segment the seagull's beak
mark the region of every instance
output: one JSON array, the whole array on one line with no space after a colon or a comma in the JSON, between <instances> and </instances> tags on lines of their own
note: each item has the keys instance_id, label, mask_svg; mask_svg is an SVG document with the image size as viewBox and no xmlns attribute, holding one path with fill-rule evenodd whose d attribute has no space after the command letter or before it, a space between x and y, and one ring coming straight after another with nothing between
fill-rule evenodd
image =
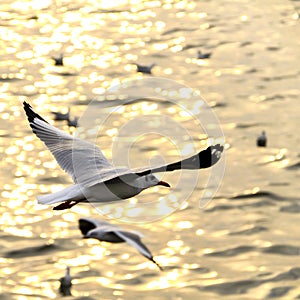
<instances>
[{"instance_id":1,"label":"seagull's beak","mask_svg":"<svg viewBox=\"0 0 300 300\"><path fill-rule=\"evenodd\" d=\"M160 181L156 184L159 185L161 185L167 187L171 187L170 184L164 181Z\"/></svg>"}]
</instances>

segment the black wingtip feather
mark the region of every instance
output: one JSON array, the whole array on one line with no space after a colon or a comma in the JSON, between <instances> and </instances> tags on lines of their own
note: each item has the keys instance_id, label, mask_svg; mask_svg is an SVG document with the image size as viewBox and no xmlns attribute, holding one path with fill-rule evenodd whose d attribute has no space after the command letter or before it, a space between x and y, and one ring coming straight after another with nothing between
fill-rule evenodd
<instances>
[{"instance_id":1,"label":"black wingtip feather","mask_svg":"<svg viewBox=\"0 0 300 300\"><path fill-rule=\"evenodd\" d=\"M80 220L79 218L79 228L81 232L84 236L91 230L95 228L96 228L95 224L92 224L94 223L87 220L81 218Z\"/></svg>"},{"instance_id":2,"label":"black wingtip feather","mask_svg":"<svg viewBox=\"0 0 300 300\"><path fill-rule=\"evenodd\" d=\"M155 264L156 264L160 271L164 271L164 268L157 263L154 259L153 256L150 260Z\"/></svg>"},{"instance_id":3,"label":"black wingtip feather","mask_svg":"<svg viewBox=\"0 0 300 300\"><path fill-rule=\"evenodd\" d=\"M212 166L218 162L220 158L224 148L222 145L218 144L217 145L211 146L207 148L207 149L200 152L199 153L199 160L200 168L207 168Z\"/></svg>"},{"instance_id":4,"label":"black wingtip feather","mask_svg":"<svg viewBox=\"0 0 300 300\"><path fill-rule=\"evenodd\" d=\"M39 115L33 111L32 107L28 103L24 101L23 104L24 109L28 119L29 123L34 123L34 119L37 118L47 123L49 123Z\"/></svg>"}]
</instances>

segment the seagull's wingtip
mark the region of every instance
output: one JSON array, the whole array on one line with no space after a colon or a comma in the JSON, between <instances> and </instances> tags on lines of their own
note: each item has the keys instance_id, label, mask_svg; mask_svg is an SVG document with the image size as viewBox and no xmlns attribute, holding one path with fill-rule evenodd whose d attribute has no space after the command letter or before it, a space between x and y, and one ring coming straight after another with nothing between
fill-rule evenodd
<instances>
[{"instance_id":1,"label":"seagull's wingtip","mask_svg":"<svg viewBox=\"0 0 300 300\"><path fill-rule=\"evenodd\" d=\"M32 123L34 123L34 119L37 118L47 123L49 123L38 114L34 111L30 104L25 101L23 103L24 110L26 114L31 127L32 127Z\"/></svg>"},{"instance_id":2,"label":"seagull's wingtip","mask_svg":"<svg viewBox=\"0 0 300 300\"><path fill-rule=\"evenodd\" d=\"M151 260L157 267L158 267L160 271L164 271L164 268L157 263L154 259L153 256Z\"/></svg>"}]
</instances>

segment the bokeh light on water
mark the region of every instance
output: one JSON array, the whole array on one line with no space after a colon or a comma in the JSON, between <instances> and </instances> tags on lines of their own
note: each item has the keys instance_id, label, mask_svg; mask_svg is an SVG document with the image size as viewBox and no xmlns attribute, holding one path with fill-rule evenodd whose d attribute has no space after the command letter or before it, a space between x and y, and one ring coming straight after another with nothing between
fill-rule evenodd
<instances>
[{"instance_id":1,"label":"bokeh light on water","mask_svg":"<svg viewBox=\"0 0 300 300\"><path fill-rule=\"evenodd\" d=\"M100 119L102 107L97 105L98 100L91 101L82 115L79 121L81 128L77 130L76 136L97 144L101 144L103 131L111 138L111 159L114 166L134 168L145 167L154 167L181 160L198 152L209 145L224 144L225 142L222 130L218 120L213 111L199 93L184 85L168 79L155 77L135 80L127 80L118 85L112 86L102 97L111 97L115 99L123 99L120 104L111 108L109 112ZM117 203L102 204L92 203L100 213L112 218L127 222L152 222L167 216L183 206L197 188L198 180L198 171L182 170L170 175L166 173L157 175L168 183L168 178L171 178L171 193L155 187L145 191L141 201L138 200L139 196ZM204 186L204 194L199 197L199 206L204 207L212 198L221 183L225 168L225 152L221 161L206 172L202 172L201 181ZM155 155L160 157L158 161L150 161ZM73 161L77 161L78 157L73 154ZM80 173L80 169L75 169L75 175ZM139 153L148 152L144 157ZM165 154L165 149L169 149L169 154ZM147 96L141 98L143 94Z\"/></svg>"},{"instance_id":2,"label":"bokeh light on water","mask_svg":"<svg viewBox=\"0 0 300 300\"><path fill-rule=\"evenodd\" d=\"M68 264L75 279L72 291L75 298L105 299L243 299L299 299L299 191L299 116L297 112L299 96L299 1L222 1L222 5L217 1L23 1L7 0L0 3L0 54L0 156L1 208L0 294L5 299L33 299L58 298L58 280L63 274ZM80 216L100 216L93 206L82 204L64 212L53 212L52 207L37 205L36 196L56 191L72 183L70 178L60 169L47 149L32 133L22 109L22 101L26 100L47 120L62 130L75 132L64 123L53 122L51 111L66 112L70 105L72 116L81 116L90 100L98 100L96 123L112 111L109 127L101 129L97 142L107 157L113 158L111 147L115 141L126 142L126 136L119 135L119 129L125 119L136 118L145 109L150 114L160 110L161 114L175 117L191 134L195 147L188 143L180 149L182 154L187 155L205 145L206 136L177 105L158 104L154 101L141 101L128 106L119 106L126 98L116 99L113 95L105 97L102 92L129 79L135 79L164 77L198 91L218 116L226 137L226 172L221 185L214 198L204 209L199 209L199 201L205 186L200 172L196 190L180 209L166 218L152 223L135 225L123 224L127 228L142 231L145 235L144 240L156 259L166 270L160 273L157 268L126 245L109 245L82 239L76 223ZM129 158L132 167L161 162L165 158L171 161L179 156L179 150L167 139L155 134L136 139L136 148ZM269 139L268 148L256 149L255 138L264 128ZM149 65L156 62L151 76L136 73L135 63ZM65 57L65 67L56 67L51 57L58 57L62 52ZM197 60L197 50L213 53L209 60ZM153 201L152 193L140 195L133 201ZM159 189L153 193L163 198L170 191ZM203 108L197 100L192 110L196 114ZM170 182L176 185L178 178L176 174L168 174ZM141 159L141 165L133 165L137 154ZM189 96L183 88L181 98ZM173 194L176 204L179 196ZM138 93L137 98L146 97Z\"/></svg>"}]
</instances>

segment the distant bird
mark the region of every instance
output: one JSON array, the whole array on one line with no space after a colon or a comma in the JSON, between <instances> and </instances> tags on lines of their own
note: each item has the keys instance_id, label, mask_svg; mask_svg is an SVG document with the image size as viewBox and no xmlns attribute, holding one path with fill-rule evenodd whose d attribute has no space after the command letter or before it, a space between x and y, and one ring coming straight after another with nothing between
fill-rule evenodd
<instances>
[{"instance_id":1,"label":"distant bird","mask_svg":"<svg viewBox=\"0 0 300 300\"><path fill-rule=\"evenodd\" d=\"M59 293L63 296L69 296L71 295L72 279L72 278L70 274L70 268L68 267L66 267L66 272L64 277L60 278L60 282Z\"/></svg>"},{"instance_id":2,"label":"distant bird","mask_svg":"<svg viewBox=\"0 0 300 300\"><path fill-rule=\"evenodd\" d=\"M75 127L75 129L78 125L78 120L79 118L78 117L74 117L74 119L70 120L72 119L68 119L67 122L69 127Z\"/></svg>"},{"instance_id":3,"label":"distant bird","mask_svg":"<svg viewBox=\"0 0 300 300\"><path fill-rule=\"evenodd\" d=\"M89 218L80 218L79 221L79 228L84 238L94 238L100 241L108 242L113 243L121 243L126 242L130 245L135 248L145 257L154 263L158 266L160 270L163 270L161 266L155 261L150 251L146 246L146 245L142 243L141 239L143 236L139 232L131 231L126 230L117 226L104 221L100 221Z\"/></svg>"},{"instance_id":4,"label":"distant bird","mask_svg":"<svg viewBox=\"0 0 300 300\"><path fill-rule=\"evenodd\" d=\"M53 208L56 210L68 209L79 203L86 202L91 202L104 203L123 200L135 196L148 188L160 185L170 187L168 183L160 180L151 173L163 172L184 169L202 169L211 167L219 161L224 147L219 144L209 147L190 157L174 163L152 168L147 167L142 169L116 168L107 160L100 149L94 144L72 136L62 131L51 125L33 110L29 103L23 102L25 112L33 132L43 141L54 156L61 168L71 175L75 184L72 185L60 191L38 197L38 203L47 205L64 202Z\"/></svg>"},{"instance_id":5,"label":"distant bird","mask_svg":"<svg viewBox=\"0 0 300 300\"><path fill-rule=\"evenodd\" d=\"M70 118L70 108L69 106L68 111L67 113L55 112L51 112L54 116L54 120L57 121L68 121Z\"/></svg>"},{"instance_id":6,"label":"distant bird","mask_svg":"<svg viewBox=\"0 0 300 300\"><path fill-rule=\"evenodd\" d=\"M51 57L54 61L55 62L55 66L64 66L63 60L64 56L65 55L61 54L57 57Z\"/></svg>"},{"instance_id":7,"label":"distant bird","mask_svg":"<svg viewBox=\"0 0 300 300\"><path fill-rule=\"evenodd\" d=\"M147 74L151 74L152 68L157 64L153 63L152 64L148 66L136 64L137 68L137 72L139 72Z\"/></svg>"},{"instance_id":8,"label":"distant bird","mask_svg":"<svg viewBox=\"0 0 300 300\"><path fill-rule=\"evenodd\" d=\"M199 50L197 55L197 59L206 59L210 58L211 54L212 53L203 53Z\"/></svg>"},{"instance_id":9,"label":"distant bird","mask_svg":"<svg viewBox=\"0 0 300 300\"><path fill-rule=\"evenodd\" d=\"M257 138L257 146L260 147L266 147L267 145L267 137L265 131L262 131L261 136L260 134Z\"/></svg>"}]
</instances>

